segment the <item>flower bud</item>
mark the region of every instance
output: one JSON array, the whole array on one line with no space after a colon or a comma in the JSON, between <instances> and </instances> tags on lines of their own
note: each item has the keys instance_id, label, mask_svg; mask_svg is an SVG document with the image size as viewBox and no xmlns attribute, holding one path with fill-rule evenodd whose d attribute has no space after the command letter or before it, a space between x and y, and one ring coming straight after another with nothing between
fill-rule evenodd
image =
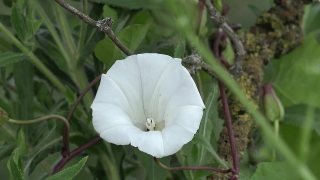
<instances>
[{"instance_id":1,"label":"flower bud","mask_svg":"<svg viewBox=\"0 0 320 180\"><path fill-rule=\"evenodd\" d=\"M0 125L1 127L3 123L9 120L9 117L7 112L0 107Z\"/></svg>"},{"instance_id":2,"label":"flower bud","mask_svg":"<svg viewBox=\"0 0 320 180\"><path fill-rule=\"evenodd\" d=\"M274 121L279 121L283 119L284 115L284 109L281 102L274 91L270 83L267 83L263 88L263 92L261 102L261 107L264 114L267 119L273 122Z\"/></svg>"}]
</instances>

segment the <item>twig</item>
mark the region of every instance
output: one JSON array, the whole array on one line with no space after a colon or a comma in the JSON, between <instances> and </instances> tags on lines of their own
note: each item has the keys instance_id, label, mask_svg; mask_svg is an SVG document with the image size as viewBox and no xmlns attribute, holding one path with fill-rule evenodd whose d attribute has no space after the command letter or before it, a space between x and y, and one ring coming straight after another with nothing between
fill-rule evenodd
<instances>
[{"instance_id":1,"label":"twig","mask_svg":"<svg viewBox=\"0 0 320 180\"><path fill-rule=\"evenodd\" d=\"M224 32L228 35L232 42L233 42L236 53L235 51L236 58L235 56L235 64L229 69L231 73L232 74L233 74L235 78L239 78L242 73L242 63L245 53L244 48L242 43L238 37L234 32L230 26L226 23L225 19L220 13L212 4L210 1L211 0L202 0L206 6L211 19L217 24L217 26L222 28Z\"/></svg>"},{"instance_id":2,"label":"twig","mask_svg":"<svg viewBox=\"0 0 320 180\"><path fill-rule=\"evenodd\" d=\"M111 18L107 18L102 20L96 21L92 19L88 16L72 6L65 1L63 0L55 0L57 3L68 11L74 14L79 17L82 21L90 25L94 26L100 31L106 33L109 38L117 45L119 49L125 53L127 55L133 55L133 54L128 48L123 45L115 35L111 28L113 21Z\"/></svg>"},{"instance_id":3,"label":"twig","mask_svg":"<svg viewBox=\"0 0 320 180\"><path fill-rule=\"evenodd\" d=\"M190 65L190 74L194 74L201 70L205 71L208 74L213 77L217 77L214 71L210 65L202 61L202 57L197 53L193 52L192 55L186 57L182 59L182 62L187 64Z\"/></svg>"},{"instance_id":4,"label":"twig","mask_svg":"<svg viewBox=\"0 0 320 180\"><path fill-rule=\"evenodd\" d=\"M225 117L226 126L227 128L230 141L230 145L232 153L233 161L233 168L234 168L236 173L233 175L238 175L239 173L239 165L238 154L236 148L235 140L233 131L232 127L231 114L230 116L229 106L228 104L224 86L220 80L219 82L219 86L222 103L224 111Z\"/></svg>"},{"instance_id":5,"label":"twig","mask_svg":"<svg viewBox=\"0 0 320 180\"><path fill-rule=\"evenodd\" d=\"M64 166L66 164L73 158L77 155L79 154L86 149L94 145L102 140L100 136L98 136L94 138L89 141L85 144L72 151L69 155L70 156L64 157L63 157L61 161L57 164L52 174L54 174L60 171Z\"/></svg>"},{"instance_id":6,"label":"twig","mask_svg":"<svg viewBox=\"0 0 320 180\"><path fill-rule=\"evenodd\" d=\"M229 169L225 170L220 169L209 166L189 166L173 167L169 167L161 163L160 160L155 157L153 157L155 162L161 167L165 169L170 171L185 170L210 170L215 171L221 173L227 173L232 172L233 174L234 170L233 169Z\"/></svg>"},{"instance_id":7,"label":"twig","mask_svg":"<svg viewBox=\"0 0 320 180\"><path fill-rule=\"evenodd\" d=\"M71 108L69 112L67 117L67 121L71 121L70 120L77 106L81 101L84 96L92 87L94 85L101 79L101 74L95 78L83 91L77 99ZM67 130L66 126L64 126L63 137L64 147L61 153L64 157L69 155L70 151L70 145L69 147L70 141L69 143L69 138L66 138L70 135L69 134Z\"/></svg>"}]
</instances>

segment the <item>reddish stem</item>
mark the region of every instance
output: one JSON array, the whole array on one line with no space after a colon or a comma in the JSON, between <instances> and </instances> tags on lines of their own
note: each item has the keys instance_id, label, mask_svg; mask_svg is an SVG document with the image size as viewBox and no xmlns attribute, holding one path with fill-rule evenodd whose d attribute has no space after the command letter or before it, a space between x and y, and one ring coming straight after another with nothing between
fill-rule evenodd
<instances>
[{"instance_id":1,"label":"reddish stem","mask_svg":"<svg viewBox=\"0 0 320 180\"><path fill-rule=\"evenodd\" d=\"M60 171L68 161L69 161L75 156L80 153L84 150L100 141L101 139L99 136L89 141L85 144L79 147L70 153L70 147L69 134L67 129L64 125L63 136L63 140L64 146L61 151L61 153L63 157L62 159L55 168L53 174L54 174ZM71 108L68 114L67 119L69 122L76 108L83 98L86 93L101 79L101 75L99 75L87 86L77 99Z\"/></svg>"},{"instance_id":2,"label":"reddish stem","mask_svg":"<svg viewBox=\"0 0 320 180\"><path fill-rule=\"evenodd\" d=\"M94 145L102 140L100 136L97 136L81 146L80 146L71 152L70 151L69 156L63 157L59 163L58 163L54 169L53 174L54 174L60 171L65 165L66 164L73 158L77 155L79 154L86 149Z\"/></svg>"},{"instance_id":3,"label":"reddish stem","mask_svg":"<svg viewBox=\"0 0 320 180\"><path fill-rule=\"evenodd\" d=\"M225 120L228 133L229 139L230 139L230 143L233 159L233 167L235 170L235 174L233 175L238 175L239 171L239 165L238 156L236 148L235 140L233 131L232 127L231 114L230 116L229 106L227 100L227 98L225 92L225 88L222 82L219 81L219 86L222 103L224 111L225 116Z\"/></svg>"},{"instance_id":4,"label":"reddish stem","mask_svg":"<svg viewBox=\"0 0 320 180\"><path fill-rule=\"evenodd\" d=\"M101 75L99 75L87 86L77 99L71 108L68 114L67 119L69 121L70 121L73 114L76 108L83 98L86 93L101 79ZM66 126L64 126L63 134L63 138L64 146L62 149L61 153L63 157L65 157L69 156L70 152L70 148L69 144L70 144L68 136L68 132Z\"/></svg>"}]
</instances>

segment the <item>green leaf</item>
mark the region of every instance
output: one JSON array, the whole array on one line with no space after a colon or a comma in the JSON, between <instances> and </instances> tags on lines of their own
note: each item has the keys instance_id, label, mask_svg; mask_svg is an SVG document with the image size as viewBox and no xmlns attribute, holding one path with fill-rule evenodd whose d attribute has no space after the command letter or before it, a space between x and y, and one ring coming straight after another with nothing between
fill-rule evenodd
<instances>
[{"instance_id":1,"label":"green leaf","mask_svg":"<svg viewBox=\"0 0 320 180\"><path fill-rule=\"evenodd\" d=\"M320 29L320 4L318 3L315 3L308 5L306 12L304 16L303 25L303 31L304 35L307 35L319 29Z\"/></svg>"},{"instance_id":2,"label":"green leaf","mask_svg":"<svg viewBox=\"0 0 320 180\"><path fill-rule=\"evenodd\" d=\"M23 131L21 129L18 135L17 146L15 150L13 151L11 156L8 162L7 163L7 167L9 171L10 175L10 180L23 180L23 165L21 160L21 156L26 154L27 152L27 148L25 139L25 135Z\"/></svg>"},{"instance_id":3,"label":"green leaf","mask_svg":"<svg viewBox=\"0 0 320 180\"><path fill-rule=\"evenodd\" d=\"M302 46L299 47L290 53L282 57L278 60L274 62L275 68L274 75L272 79L272 84L278 96L283 103L284 107L302 103L314 106L320 108L320 88L319 84L320 80L320 63L319 59L320 55L320 47L315 38L311 33L305 40Z\"/></svg>"},{"instance_id":4,"label":"green leaf","mask_svg":"<svg viewBox=\"0 0 320 180\"><path fill-rule=\"evenodd\" d=\"M11 15L11 19L12 25L14 28L20 40L24 41L25 40L26 32L25 21L25 17L24 15L19 12L22 12L18 8L16 4L14 4L12 8Z\"/></svg>"},{"instance_id":5,"label":"green leaf","mask_svg":"<svg viewBox=\"0 0 320 180\"><path fill-rule=\"evenodd\" d=\"M205 107L206 107L204 114L202 118L198 134L200 134L204 137L210 142L211 135L212 129L212 122L210 119L211 116L213 111L213 107L212 107L214 103L217 103L216 99L217 101L216 93L210 93L205 103ZM205 154L205 147L203 146L200 147L198 162L198 165L202 164Z\"/></svg>"},{"instance_id":6,"label":"green leaf","mask_svg":"<svg viewBox=\"0 0 320 180\"><path fill-rule=\"evenodd\" d=\"M133 25L126 28L117 34L118 39L130 50L133 52L137 49L139 45L145 37L149 27L149 24L145 25ZM95 55L98 59L106 64L107 68L111 67L112 64L117 60L123 59L126 55L122 53L122 51L108 38L106 38L98 43L94 50Z\"/></svg>"},{"instance_id":7,"label":"green leaf","mask_svg":"<svg viewBox=\"0 0 320 180\"><path fill-rule=\"evenodd\" d=\"M36 34L36 38L39 43L40 46L39 47L44 51L46 55L50 57L53 61L59 68L61 70L66 73L68 73L68 67L66 62L61 53L59 49L54 42L54 41L51 35L48 31L44 30L43 31L41 30L40 32Z\"/></svg>"},{"instance_id":8,"label":"green leaf","mask_svg":"<svg viewBox=\"0 0 320 180\"><path fill-rule=\"evenodd\" d=\"M148 8L161 8L161 0L160 2L157 0L138 0L140 1L132 0L92 0L93 2L102 3L119 7L130 9Z\"/></svg>"},{"instance_id":9,"label":"green leaf","mask_svg":"<svg viewBox=\"0 0 320 180\"><path fill-rule=\"evenodd\" d=\"M279 180L299 180L301 179L296 172L290 165L289 163L283 162L263 162L258 164L258 168L257 169L253 175L250 180Z\"/></svg>"},{"instance_id":10,"label":"green leaf","mask_svg":"<svg viewBox=\"0 0 320 180\"><path fill-rule=\"evenodd\" d=\"M297 104L299 105L296 105L288 107L285 108L285 115L282 123L294 125L299 127L303 126L305 119L306 119L307 105L301 104ZM320 137L320 108L316 108L314 113L314 123L312 127L317 133Z\"/></svg>"},{"instance_id":11,"label":"green leaf","mask_svg":"<svg viewBox=\"0 0 320 180\"><path fill-rule=\"evenodd\" d=\"M142 152L136 148L136 150L135 152L139 160L144 168L145 168L147 176L146 179L149 180L161 180L166 179L167 175L167 170L165 170L162 168L156 163L154 161L153 157L150 155ZM168 165L170 162L170 156L166 157L159 159L162 163L168 166Z\"/></svg>"},{"instance_id":12,"label":"green leaf","mask_svg":"<svg viewBox=\"0 0 320 180\"><path fill-rule=\"evenodd\" d=\"M183 58L185 53L186 45L186 41L185 39L181 34L180 37L179 43L176 47L174 53L174 57L177 58Z\"/></svg>"},{"instance_id":13,"label":"green leaf","mask_svg":"<svg viewBox=\"0 0 320 180\"><path fill-rule=\"evenodd\" d=\"M205 147L214 157L217 161L220 161L218 162L226 167L228 167L228 165L222 160L221 159L215 151L208 140L203 136L199 134L195 134L193 139L192 140L193 143L199 144Z\"/></svg>"},{"instance_id":14,"label":"green leaf","mask_svg":"<svg viewBox=\"0 0 320 180\"><path fill-rule=\"evenodd\" d=\"M88 158L88 156L82 158L78 163L52 176L46 179L47 180L70 180L72 179L78 174L85 164Z\"/></svg>"},{"instance_id":15,"label":"green leaf","mask_svg":"<svg viewBox=\"0 0 320 180\"><path fill-rule=\"evenodd\" d=\"M34 80L33 82L34 72L33 66L29 61L25 60L21 61L14 64L14 71L13 75L16 87L17 88L18 100L16 104L17 110L17 119L33 119L34 117L33 112L34 114L34 106L33 102L34 92ZM26 134L28 133L26 130ZM32 126L27 126L30 127Z\"/></svg>"},{"instance_id":16,"label":"green leaf","mask_svg":"<svg viewBox=\"0 0 320 180\"><path fill-rule=\"evenodd\" d=\"M40 129L44 129L46 132L42 133L43 137L37 141L37 145L33 147L31 151L27 154L26 159L27 159L25 167L25 176L27 176L32 173L36 166L44 159L50 154L52 154L61 150L62 146L61 142L61 138L56 138L59 134L56 133L56 121L52 120L44 122L44 126L48 126L47 128L43 127ZM38 130L37 134L41 133Z\"/></svg>"},{"instance_id":17,"label":"green leaf","mask_svg":"<svg viewBox=\"0 0 320 180\"><path fill-rule=\"evenodd\" d=\"M22 60L27 58L28 57L21 53L7 52L3 52L5 53L0 53L0 67L5 66L8 64L18 62Z\"/></svg>"}]
</instances>

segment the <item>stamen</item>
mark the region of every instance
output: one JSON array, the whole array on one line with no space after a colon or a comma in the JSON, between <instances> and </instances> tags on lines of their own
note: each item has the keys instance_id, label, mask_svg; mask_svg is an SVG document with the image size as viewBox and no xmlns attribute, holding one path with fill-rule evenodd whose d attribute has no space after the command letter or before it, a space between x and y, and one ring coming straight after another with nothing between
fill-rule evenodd
<instances>
[{"instance_id":1,"label":"stamen","mask_svg":"<svg viewBox=\"0 0 320 180\"><path fill-rule=\"evenodd\" d=\"M147 118L146 126L148 131L154 131L154 130L156 126L155 121L151 118Z\"/></svg>"}]
</instances>

